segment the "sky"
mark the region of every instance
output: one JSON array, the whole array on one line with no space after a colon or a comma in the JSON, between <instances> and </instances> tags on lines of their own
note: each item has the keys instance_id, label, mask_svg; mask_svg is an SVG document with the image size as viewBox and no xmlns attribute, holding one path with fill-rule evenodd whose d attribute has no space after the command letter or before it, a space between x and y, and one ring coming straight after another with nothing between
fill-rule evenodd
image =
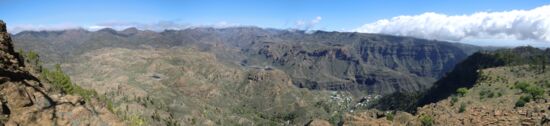
<instances>
[{"instance_id":1,"label":"sky","mask_svg":"<svg viewBox=\"0 0 550 126\"><path fill-rule=\"evenodd\" d=\"M166 29L182 29L197 26L224 27L235 26L255 26L267 28L334 31L376 33L460 42L478 45L513 46L524 45L550 46L550 1L546 0L463 0L459 1L443 0L426 0L422 1L402 0L262 0L138 0L48 0L0 0L0 19L7 23L9 32L14 33L26 30L59 30L75 28L82 28L93 30L109 27L117 29L123 29L129 27L159 31Z\"/></svg>"}]
</instances>

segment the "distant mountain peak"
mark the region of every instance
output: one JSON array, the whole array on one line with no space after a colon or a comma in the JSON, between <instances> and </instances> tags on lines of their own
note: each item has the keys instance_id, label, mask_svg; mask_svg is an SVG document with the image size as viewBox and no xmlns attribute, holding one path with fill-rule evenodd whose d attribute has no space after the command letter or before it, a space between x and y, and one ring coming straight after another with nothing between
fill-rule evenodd
<instances>
[{"instance_id":1,"label":"distant mountain peak","mask_svg":"<svg viewBox=\"0 0 550 126\"><path fill-rule=\"evenodd\" d=\"M129 27L131 28L127 28L119 32L120 33L126 35L132 35L137 33L141 31L139 30L135 27Z\"/></svg>"},{"instance_id":2,"label":"distant mountain peak","mask_svg":"<svg viewBox=\"0 0 550 126\"><path fill-rule=\"evenodd\" d=\"M104 28L97 31L98 32L103 32L116 33L117 31L115 29L111 28Z\"/></svg>"},{"instance_id":3,"label":"distant mountain peak","mask_svg":"<svg viewBox=\"0 0 550 126\"><path fill-rule=\"evenodd\" d=\"M124 32L136 32L139 30L135 27L131 27L127 28L121 31Z\"/></svg>"}]
</instances>

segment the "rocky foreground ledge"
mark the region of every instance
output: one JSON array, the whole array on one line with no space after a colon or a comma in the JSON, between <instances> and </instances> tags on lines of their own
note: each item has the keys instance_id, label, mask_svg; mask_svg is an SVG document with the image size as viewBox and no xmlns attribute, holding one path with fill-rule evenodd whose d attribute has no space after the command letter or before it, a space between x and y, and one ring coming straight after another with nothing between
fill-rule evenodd
<instances>
[{"instance_id":1,"label":"rocky foreground ledge","mask_svg":"<svg viewBox=\"0 0 550 126\"><path fill-rule=\"evenodd\" d=\"M0 19L0 125L125 125L115 115L106 108L104 104L94 99L88 100L84 100L81 96L65 94L51 90L52 85L47 82L40 81L37 76L28 71L25 67L31 67L24 65L22 57L14 51L13 44L9 35L6 30L6 24Z\"/></svg>"}]
</instances>

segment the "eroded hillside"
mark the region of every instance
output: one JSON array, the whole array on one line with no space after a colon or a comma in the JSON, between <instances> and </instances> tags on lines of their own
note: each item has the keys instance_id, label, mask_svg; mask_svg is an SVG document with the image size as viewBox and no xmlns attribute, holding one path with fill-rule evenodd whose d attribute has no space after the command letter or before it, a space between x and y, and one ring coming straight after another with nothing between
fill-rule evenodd
<instances>
[{"instance_id":1,"label":"eroded hillside","mask_svg":"<svg viewBox=\"0 0 550 126\"><path fill-rule=\"evenodd\" d=\"M185 125L263 125L304 124L312 118L328 119L337 117L348 109L337 105L342 101L330 99L331 94L327 91L313 91L299 88L293 85L290 77L284 72L275 68L253 67L243 67L228 65L219 62L214 54L199 51L195 49L183 48L159 49L139 49L105 48L84 54L77 62L63 65L76 82L84 87L94 89L111 98L113 102L115 112L124 118L151 125L170 125L174 124Z\"/></svg>"}]
</instances>

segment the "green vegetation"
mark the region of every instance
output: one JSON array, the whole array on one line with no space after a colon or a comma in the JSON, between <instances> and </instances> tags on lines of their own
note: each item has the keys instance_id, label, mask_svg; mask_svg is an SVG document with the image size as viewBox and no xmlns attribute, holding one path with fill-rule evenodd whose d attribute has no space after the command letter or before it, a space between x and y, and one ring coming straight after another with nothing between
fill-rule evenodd
<instances>
[{"instance_id":1,"label":"green vegetation","mask_svg":"<svg viewBox=\"0 0 550 126\"><path fill-rule=\"evenodd\" d=\"M51 83L54 87L55 88L60 90L65 93L72 94L81 95L84 99L88 100L92 97L97 96L97 92L93 90L88 90L81 87L72 83L70 77L63 72L60 65L59 64L55 65L55 69L52 71L46 68L42 69L41 78Z\"/></svg>"},{"instance_id":2,"label":"green vegetation","mask_svg":"<svg viewBox=\"0 0 550 126\"><path fill-rule=\"evenodd\" d=\"M434 122L434 120L432 116L426 115L422 115L419 117L421 122L422 126L432 126Z\"/></svg>"},{"instance_id":3,"label":"green vegetation","mask_svg":"<svg viewBox=\"0 0 550 126\"><path fill-rule=\"evenodd\" d=\"M534 56L531 58L532 62L528 65L530 65L532 69L536 70L536 72L540 73L544 73L546 68L546 64L547 65L549 61L548 54L542 54Z\"/></svg>"},{"instance_id":4,"label":"green vegetation","mask_svg":"<svg viewBox=\"0 0 550 126\"><path fill-rule=\"evenodd\" d=\"M526 91L526 93L527 93L533 97L533 98L538 99L542 98L544 94L545 91L541 87L531 86L532 87L528 87Z\"/></svg>"},{"instance_id":5,"label":"green vegetation","mask_svg":"<svg viewBox=\"0 0 550 126\"><path fill-rule=\"evenodd\" d=\"M101 101L103 101L106 105L107 109L112 112L115 112L113 102L108 98L104 95L102 95L97 98Z\"/></svg>"},{"instance_id":6,"label":"green vegetation","mask_svg":"<svg viewBox=\"0 0 550 126\"><path fill-rule=\"evenodd\" d=\"M542 85L542 86L546 88L550 88L550 81L548 80L542 80L538 82Z\"/></svg>"},{"instance_id":7,"label":"green vegetation","mask_svg":"<svg viewBox=\"0 0 550 126\"><path fill-rule=\"evenodd\" d=\"M515 105L515 107L522 107L527 103L529 102L534 98L533 95L523 95L525 96L521 96L518 100Z\"/></svg>"},{"instance_id":8,"label":"green vegetation","mask_svg":"<svg viewBox=\"0 0 550 126\"><path fill-rule=\"evenodd\" d=\"M525 105L527 101L524 100L520 98L515 104L515 107L523 107Z\"/></svg>"},{"instance_id":9,"label":"green vegetation","mask_svg":"<svg viewBox=\"0 0 550 126\"><path fill-rule=\"evenodd\" d=\"M196 125L196 120L197 119L193 118L191 120L191 125Z\"/></svg>"},{"instance_id":10,"label":"green vegetation","mask_svg":"<svg viewBox=\"0 0 550 126\"><path fill-rule=\"evenodd\" d=\"M462 103L459 108L459 111L457 112L461 113L465 112L466 108L466 104L464 103Z\"/></svg>"},{"instance_id":11,"label":"green vegetation","mask_svg":"<svg viewBox=\"0 0 550 126\"><path fill-rule=\"evenodd\" d=\"M456 92L460 95L458 96L463 96L467 94L468 93L468 89L464 87L460 87L462 88L458 88Z\"/></svg>"},{"instance_id":12,"label":"green vegetation","mask_svg":"<svg viewBox=\"0 0 550 126\"><path fill-rule=\"evenodd\" d=\"M518 89L525 95L521 96L515 104L515 107L522 107L533 99L539 99L544 98L544 95L545 91L542 87L533 85L525 82L516 82L514 86L514 88Z\"/></svg>"},{"instance_id":13,"label":"green vegetation","mask_svg":"<svg viewBox=\"0 0 550 126\"><path fill-rule=\"evenodd\" d=\"M38 53L34 52L35 51L30 51L26 52L21 49L20 48L18 53L24 57L26 63L28 63L34 66L40 66L39 56Z\"/></svg>"},{"instance_id":14,"label":"green vegetation","mask_svg":"<svg viewBox=\"0 0 550 126\"><path fill-rule=\"evenodd\" d=\"M516 82L515 84L515 88L518 89L519 89L523 92L525 92L530 85L528 83L522 82Z\"/></svg>"},{"instance_id":15,"label":"green vegetation","mask_svg":"<svg viewBox=\"0 0 550 126\"><path fill-rule=\"evenodd\" d=\"M534 98L530 95L525 95L527 96L521 96L520 99L521 100L528 102L532 101L530 100Z\"/></svg>"},{"instance_id":16,"label":"green vegetation","mask_svg":"<svg viewBox=\"0 0 550 126\"><path fill-rule=\"evenodd\" d=\"M146 124L146 121L138 115L131 115L127 116L123 119L128 121L130 126L142 126Z\"/></svg>"},{"instance_id":17,"label":"green vegetation","mask_svg":"<svg viewBox=\"0 0 550 126\"><path fill-rule=\"evenodd\" d=\"M458 97L454 95L452 96L451 97L451 101L450 102L451 106L455 106L453 105L458 101Z\"/></svg>"},{"instance_id":18,"label":"green vegetation","mask_svg":"<svg viewBox=\"0 0 550 126\"><path fill-rule=\"evenodd\" d=\"M42 63L39 59L39 54L33 51L28 51L26 52L21 49L20 48L19 53L24 59L25 64L30 65L35 70L41 74L40 79L43 81L47 81L53 85L54 90L58 90L64 93L82 96L87 102L92 98L99 96L95 90L91 90L85 89L75 84L73 84L69 76L63 72L60 65L58 64L55 65L54 70L50 70L42 67ZM103 95L97 99L105 103L108 110L114 113L114 108L113 103L110 99Z\"/></svg>"},{"instance_id":19,"label":"green vegetation","mask_svg":"<svg viewBox=\"0 0 550 126\"><path fill-rule=\"evenodd\" d=\"M82 96L85 100L90 100L91 97L97 96L97 92L93 90L88 90L81 87L77 85L73 84L69 76L63 72L60 65L56 63L54 70L50 70L46 68L43 68L41 62L40 62L38 53L37 53L33 51L29 51L25 52L21 48L18 53L23 57L25 64L29 65L36 70L36 71L41 73L41 79L44 81L50 82L53 86L55 90L59 90L63 92L63 93L74 94Z\"/></svg>"},{"instance_id":20,"label":"green vegetation","mask_svg":"<svg viewBox=\"0 0 550 126\"><path fill-rule=\"evenodd\" d=\"M386 114L386 119L390 121L393 121L394 117L394 113L392 112Z\"/></svg>"},{"instance_id":21,"label":"green vegetation","mask_svg":"<svg viewBox=\"0 0 550 126\"><path fill-rule=\"evenodd\" d=\"M332 124L337 125L342 121L343 121L343 114L340 112L333 114L329 119L328 121Z\"/></svg>"},{"instance_id":22,"label":"green vegetation","mask_svg":"<svg viewBox=\"0 0 550 126\"><path fill-rule=\"evenodd\" d=\"M484 89L479 92L480 98L481 100L485 98L493 98L495 95L495 93L488 89Z\"/></svg>"},{"instance_id":23,"label":"green vegetation","mask_svg":"<svg viewBox=\"0 0 550 126\"><path fill-rule=\"evenodd\" d=\"M544 73L546 68L546 66L549 62L549 56L548 51L538 49L530 46L525 46L527 47L519 47L512 49L504 49L498 50L494 52L494 56L498 59L502 61L507 65L521 65L526 64L530 66L535 70L540 73Z\"/></svg>"}]
</instances>

